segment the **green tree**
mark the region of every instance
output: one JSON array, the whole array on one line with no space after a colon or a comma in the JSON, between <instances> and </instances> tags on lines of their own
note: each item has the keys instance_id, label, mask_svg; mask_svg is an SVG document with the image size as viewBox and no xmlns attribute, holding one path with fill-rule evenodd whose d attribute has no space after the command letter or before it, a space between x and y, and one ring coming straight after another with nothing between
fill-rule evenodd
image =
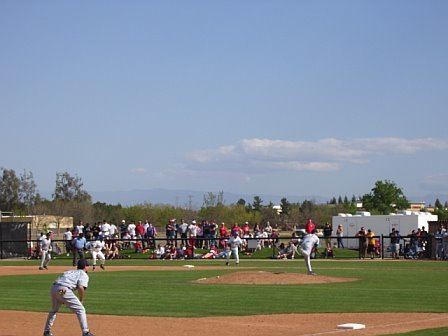
<instances>
[{"instance_id":1,"label":"green tree","mask_svg":"<svg viewBox=\"0 0 448 336\"><path fill-rule=\"evenodd\" d=\"M306 220L307 218L311 218L313 217L313 213L315 209L315 205L313 201L305 200L304 200L301 205L300 207L300 211L303 215L303 219Z\"/></svg>"},{"instance_id":2,"label":"green tree","mask_svg":"<svg viewBox=\"0 0 448 336\"><path fill-rule=\"evenodd\" d=\"M290 212L291 208L291 204L285 197L281 199L280 204L283 216L288 216Z\"/></svg>"},{"instance_id":3,"label":"green tree","mask_svg":"<svg viewBox=\"0 0 448 336\"><path fill-rule=\"evenodd\" d=\"M55 191L52 198L56 201L75 201L82 202L86 201L89 202L91 201L91 197L87 191L83 189L83 183L81 178L77 176L72 177L68 172L62 173L56 173L56 182Z\"/></svg>"},{"instance_id":4,"label":"green tree","mask_svg":"<svg viewBox=\"0 0 448 336\"><path fill-rule=\"evenodd\" d=\"M40 196L37 192L37 186L34 179L32 172L28 172L24 170L20 177L19 197L21 202L28 211L33 207L40 198Z\"/></svg>"},{"instance_id":5,"label":"green tree","mask_svg":"<svg viewBox=\"0 0 448 336\"><path fill-rule=\"evenodd\" d=\"M209 192L203 196L203 207L207 208L209 207L213 207L217 205L217 194L216 196L213 192Z\"/></svg>"},{"instance_id":6,"label":"green tree","mask_svg":"<svg viewBox=\"0 0 448 336\"><path fill-rule=\"evenodd\" d=\"M13 169L0 168L2 173L0 179L0 210L7 211L12 211L20 206L20 180Z\"/></svg>"},{"instance_id":7,"label":"green tree","mask_svg":"<svg viewBox=\"0 0 448 336\"><path fill-rule=\"evenodd\" d=\"M245 206L246 205L246 201L244 199L240 198L237 202L236 204L239 205Z\"/></svg>"},{"instance_id":8,"label":"green tree","mask_svg":"<svg viewBox=\"0 0 448 336\"><path fill-rule=\"evenodd\" d=\"M435 202L434 207L438 209L443 209L443 206L439 199L437 198Z\"/></svg>"},{"instance_id":9,"label":"green tree","mask_svg":"<svg viewBox=\"0 0 448 336\"><path fill-rule=\"evenodd\" d=\"M337 203L336 197L333 197L329 202L329 204L336 205Z\"/></svg>"},{"instance_id":10,"label":"green tree","mask_svg":"<svg viewBox=\"0 0 448 336\"><path fill-rule=\"evenodd\" d=\"M338 199L338 204L343 204L343 200L341 196L339 196Z\"/></svg>"},{"instance_id":11,"label":"green tree","mask_svg":"<svg viewBox=\"0 0 448 336\"><path fill-rule=\"evenodd\" d=\"M388 214L398 209L405 209L409 207L409 203L407 199L404 195L401 189L394 182L387 180L383 181L377 181L374 187L369 194L365 194L362 198L363 206L366 210L380 213L381 214Z\"/></svg>"},{"instance_id":12,"label":"green tree","mask_svg":"<svg viewBox=\"0 0 448 336\"><path fill-rule=\"evenodd\" d=\"M259 211L257 212L261 211L262 206L262 202L263 202L260 196L255 196L253 201L252 206L253 211Z\"/></svg>"}]
</instances>

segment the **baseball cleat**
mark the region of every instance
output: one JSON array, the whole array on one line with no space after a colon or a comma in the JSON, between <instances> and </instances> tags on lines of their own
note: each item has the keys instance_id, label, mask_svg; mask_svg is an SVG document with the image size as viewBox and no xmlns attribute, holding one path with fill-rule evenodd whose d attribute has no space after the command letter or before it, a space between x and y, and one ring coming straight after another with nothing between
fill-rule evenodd
<instances>
[{"instance_id":1,"label":"baseball cleat","mask_svg":"<svg viewBox=\"0 0 448 336\"><path fill-rule=\"evenodd\" d=\"M308 275L316 276L317 274L314 272L308 272Z\"/></svg>"},{"instance_id":2,"label":"baseball cleat","mask_svg":"<svg viewBox=\"0 0 448 336\"><path fill-rule=\"evenodd\" d=\"M229 266L229 262L226 262L226 266Z\"/></svg>"},{"instance_id":3,"label":"baseball cleat","mask_svg":"<svg viewBox=\"0 0 448 336\"><path fill-rule=\"evenodd\" d=\"M55 335L50 332L52 331L44 331L43 336L53 336Z\"/></svg>"},{"instance_id":4,"label":"baseball cleat","mask_svg":"<svg viewBox=\"0 0 448 336\"><path fill-rule=\"evenodd\" d=\"M39 267L39 270L43 270L43 267Z\"/></svg>"},{"instance_id":5,"label":"baseball cleat","mask_svg":"<svg viewBox=\"0 0 448 336\"><path fill-rule=\"evenodd\" d=\"M90 332L84 332L82 336L93 336L95 335Z\"/></svg>"},{"instance_id":6,"label":"baseball cleat","mask_svg":"<svg viewBox=\"0 0 448 336\"><path fill-rule=\"evenodd\" d=\"M100 268L104 270L105 270L105 269L104 265L100 265Z\"/></svg>"}]
</instances>

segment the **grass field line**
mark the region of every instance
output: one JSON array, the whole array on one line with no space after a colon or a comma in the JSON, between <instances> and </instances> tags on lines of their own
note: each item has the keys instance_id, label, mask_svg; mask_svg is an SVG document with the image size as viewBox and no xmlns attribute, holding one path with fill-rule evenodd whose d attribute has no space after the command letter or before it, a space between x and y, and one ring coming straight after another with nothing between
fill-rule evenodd
<instances>
[{"instance_id":1,"label":"grass field line","mask_svg":"<svg viewBox=\"0 0 448 336\"><path fill-rule=\"evenodd\" d=\"M385 324L368 326L367 325L365 329L369 329L381 327L382 328L387 328L396 326L407 325L411 325L424 322L425 323L431 322L448 320L448 316L446 317L440 317L422 320L418 320L403 322L404 321L400 322ZM336 330L302 335L303 336L312 336L329 335L343 333L352 331L354 330L343 329L339 329L341 330Z\"/></svg>"}]
</instances>

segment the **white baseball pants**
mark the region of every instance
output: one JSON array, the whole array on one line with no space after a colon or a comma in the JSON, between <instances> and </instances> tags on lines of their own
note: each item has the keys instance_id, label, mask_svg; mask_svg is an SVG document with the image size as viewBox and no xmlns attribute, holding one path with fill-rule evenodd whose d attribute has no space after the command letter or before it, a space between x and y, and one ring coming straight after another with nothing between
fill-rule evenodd
<instances>
[{"instance_id":1,"label":"white baseball pants","mask_svg":"<svg viewBox=\"0 0 448 336\"><path fill-rule=\"evenodd\" d=\"M42 250L41 253L41 263L40 267L42 268L47 266L51 259L51 252L47 250Z\"/></svg>"},{"instance_id":2,"label":"white baseball pants","mask_svg":"<svg viewBox=\"0 0 448 336\"><path fill-rule=\"evenodd\" d=\"M228 261L229 263L231 254L233 254L233 255L235 259L235 263L238 264L239 264L239 260L238 247L234 248L229 249L231 250L227 250L226 259L227 263Z\"/></svg>"},{"instance_id":3,"label":"white baseball pants","mask_svg":"<svg viewBox=\"0 0 448 336\"><path fill-rule=\"evenodd\" d=\"M101 260L100 261L100 264L104 265L105 261L105 257L102 251L96 252L97 251L92 251L93 266L97 265L96 264L97 259Z\"/></svg>"},{"instance_id":4,"label":"white baseball pants","mask_svg":"<svg viewBox=\"0 0 448 336\"><path fill-rule=\"evenodd\" d=\"M306 267L307 268L307 272L310 273L312 272L311 261L310 263L311 257L310 259L311 251L305 250L304 250L301 248L300 247L300 251L304 258Z\"/></svg>"},{"instance_id":5,"label":"white baseball pants","mask_svg":"<svg viewBox=\"0 0 448 336\"><path fill-rule=\"evenodd\" d=\"M66 287L55 284L52 286L51 291L52 307L49 312L45 326L44 331L50 331L56 319L57 312L59 311L61 305L63 304L77 315L78 320L83 333L89 331L87 320L86 312L84 307L72 290Z\"/></svg>"}]
</instances>

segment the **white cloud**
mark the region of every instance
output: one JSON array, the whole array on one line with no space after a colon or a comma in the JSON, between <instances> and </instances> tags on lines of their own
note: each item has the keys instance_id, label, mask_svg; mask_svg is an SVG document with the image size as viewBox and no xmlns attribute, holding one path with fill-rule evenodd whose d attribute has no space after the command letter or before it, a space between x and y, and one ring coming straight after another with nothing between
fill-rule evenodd
<instances>
[{"instance_id":1,"label":"white cloud","mask_svg":"<svg viewBox=\"0 0 448 336\"><path fill-rule=\"evenodd\" d=\"M131 168L131 173L138 174L144 174L148 171L144 168L133 168L132 170Z\"/></svg>"},{"instance_id":2,"label":"white cloud","mask_svg":"<svg viewBox=\"0 0 448 336\"><path fill-rule=\"evenodd\" d=\"M331 138L327 138L314 141L294 141L256 138L244 139L233 145L217 147L217 149L199 150L186 154L189 169L210 170L227 170L252 172L257 173L275 170L304 171L335 171L347 164L363 164L369 162L374 156L391 154L396 155L412 155L418 152L437 150L442 151L448 149L448 140L424 138L409 139L390 137L382 138L363 138L346 140Z\"/></svg>"}]
</instances>

